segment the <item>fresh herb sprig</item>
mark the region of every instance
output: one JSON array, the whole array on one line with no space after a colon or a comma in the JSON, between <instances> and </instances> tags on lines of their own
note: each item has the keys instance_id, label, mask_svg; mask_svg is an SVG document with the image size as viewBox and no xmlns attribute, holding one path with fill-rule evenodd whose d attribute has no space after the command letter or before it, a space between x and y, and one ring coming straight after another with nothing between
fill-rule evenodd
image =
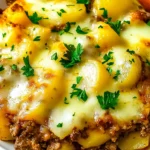
<instances>
[{"instance_id":1,"label":"fresh herb sprig","mask_svg":"<svg viewBox=\"0 0 150 150\"><path fill-rule=\"evenodd\" d=\"M70 93L70 98L75 97L73 96L77 96L80 101L80 99L83 100L85 102L88 98L87 94L86 93L85 88L84 90L77 88L77 85L78 83L79 84L82 79L83 78L79 76L79 77L76 78L76 81L77 84L74 84L73 84L71 88L73 89L73 92Z\"/></svg>"},{"instance_id":2,"label":"fresh herb sprig","mask_svg":"<svg viewBox=\"0 0 150 150\"><path fill-rule=\"evenodd\" d=\"M76 49L75 46L70 44L70 45L65 44L65 46L67 49L66 53L64 54L64 58L60 58L62 59L60 61L62 65L66 68L71 68L72 67L81 61L81 56L83 52L83 49L81 44L80 43L76 46L78 47Z\"/></svg>"},{"instance_id":3,"label":"fresh herb sprig","mask_svg":"<svg viewBox=\"0 0 150 150\"><path fill-rule=\"evenodd\" d=\"M24 66L20 69L24 71L23 74L24 75L27 77L34 76L34 70L31 66L29 62L29 56L25 57L23 59L25 66Z\"/></svg>"},{"instance_id":4,"label":"fresh herb sprig","mask_svg":"<svg viewBox=\"0 0 150 150\"><path fill-rule=\"evenodd\" d=\"M43 17L39 17L37 13L35 12L30 16L26 10L26 14L32 23L37 24L39 24L39 21L43 19Z\"/></svg>"},{"instance_id":5,"label":"fresh herb sprig","mask_svg":"<svg viewBox=\"0 0 150 150\"><path fill-rule=\"evenodd\" d=\"M106 91L105 93L104 91L104 96L102 96L98 95L97 98L100 105L102 109L106 110L110 108L115 109L115 107L118 103L118 98L120 94L120 91L117 91L113 93L108 91Z\"/></svg>"}]
</instances>

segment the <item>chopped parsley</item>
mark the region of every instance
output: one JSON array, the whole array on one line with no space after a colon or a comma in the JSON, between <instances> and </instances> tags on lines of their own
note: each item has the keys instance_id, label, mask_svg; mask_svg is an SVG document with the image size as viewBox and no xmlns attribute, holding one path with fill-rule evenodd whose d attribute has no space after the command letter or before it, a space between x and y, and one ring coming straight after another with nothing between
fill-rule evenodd
<instances>
[{"instance_id":1,"label":"chopped parsley","mask_svg":"<svg viewBox=\"0 0 150 150\"><path fill-rule=\"evenodd\" d=\"M147 58L145 63L150 66L150 62Z\"/></svg>"},{"instance_id":2,"label":"chopped parsley","mask_svg":"<svg viewBox=\"0 0 150 150\"><path fill-rule=\"evenodd\" d=\"M78 25L76 29L76 32L79 34L87 34L89 30L90 29L86 28L80 29L82 28Z\"/></svg>"},{"instance_id":3,"label":"chopped parsley","mask_svg":"<svg viewBox=\"0 0 150 150\"><path fill-rule=\"evenodd\" d=\"M118 76L121 75L120 70L117 70L115 76L114 75L113 79L118 80Z\"/></svg>"},{"instance_id":4,"label":"chopped parsley","mask_svg":"<svg viewBox=\"0 0 150 150\"><path fill-rule=\"evenodd\" d=\"M42 8L43 11L45 11L45 8Z\"/></svg>"},{"instance_id":5,"label":"chopped parsley","mask_svg":"<svg viewBox=\"0 0 150 150\"><path fill-rule=\"evenodd\" d=\"M101 8L99 9L104 11L103 12L102 17L106 19L108 18L108 13L106 9L105 8Z\"/></svg>"},{"instance_id":6,"label":"chopped parsley","mask_svg":"<svg viewBox=\"0 0 150 150\"><path fill-rule=\"evenodd\" d=\"M103 28L103 26L101 25L99 25L98 28Z\"/></svg>"},{"instance_id":7,"label":"chopped parsley","mask_svg":"<svg viewBox=\"0 0 150 150\"><path fill-rule=\"evenodd\" d=\"M60 11L56 13L61 17L63 13L67 13L66 12L64 9L60 9Z\"/></svg>"},{"instance_id":8,"label":"chopped parsley","mask_svg":"<svg viewBox=\"0 0 150 150\"><path fill-rule=\"evenodd\" d=\"M0 71L3 71L4 69L3 65L0 65Z\"/></svg>"},{"instance_id":9,"label":"chopped parsley","mask_svg":"<svg viewBox=\"0 0 150 150\"><path fill-rule=\"evenodd\" d=\"M76 79L77 84L79 84L82 79L82 76L78 76Z\"/></svg>"},{"instance_id":10,"label":"chopped parsley","mask_svg":"<svg viewBox=\"0 0 150 150\"><path fill-rule=\"evenodd\" d=\"M150 19L147 23L148 26L150 26Z\"/></svg>"},{"instance_id":11,"label":"chopped parsley","mask_svg":"<svg viewBox=\"0 0 150 150\"><path fill-rule=\"evenodd\" d=\"M18 65L14 64L11 66L12 70L16 71L17 70L17 66Z\"/></svg>"},{"instance_id":12,"label":"chopped parsley","mask_svg":"<svg viewBox=\"0 0 150 150\"><path fill-rule=\"evenodd\" d=\"M78 83L79 84L82 78L83 77L78 77L76 78L76 82L77 84L74 84L73 84L71 88L74 90L72 91L74 92L70 93L70 98L75 97L73 96L77 96L80 101L80 99L84 101L85 101L89 98L88 97L85 90L84 90L77 88L77 86Z\"/></svg>"},{"instance_id":13,"label":"chopped parsley","mask_svg":"<svg viewBox=\"0 0 150 150\"><path fill-rule=\"evenodd\" d=\"M30 17L27 11L26 14L32 23L37 24L39 24L39 21L43 19L41 16L40 18L36 12L34 12Z\"/></svg>"},{"instance_id":14,"label":"chopped parsley","mask_svg":"<svg viewBox=\"0 0 150 150\"><path fill-rule=\"evenodd\" d=\"M133 99L136 99L138 97L134 96Z\"/></svg>"},{"instance_id":15,"label":"chopped parsley","mask_svg":"<svg viewBox=\"0 0 150 150\"><path fill-rule=\"evenodd\" d=\"M51 56L51 60L57 60L58 58L57 53L55 53Z\"/></svg>"},{"instance_id":16,"label":"chopped parsley","mask_svg":"<svg viewBox=\"0 0 150 150\"><path fill-rule=\"evenodd\" d=\"M132 59L128 61L132 64L132 63L136 61L132 58Z\"/></svg>"},{"instance_id":17,"label":"chopped parsley","mask_svg":"<svg viewBox=\"0 0 150 150\"><path fill-rule=\"evenodd\" d=\"M64 104L69 104L69 102L67 102L67 98L65 96L64 100Z\"/></svg>"},{"instance_id":18,"label":"chopped parsley","mask_svg":"<svg viewBox=\"0 0 150 150\"><path fill-rule=\"evenodd\" d=\"M103 64L107 62L112 59L113 59L113 55L112 57L113 52L109 52L108 54L105 54L103 58L105 60L101 63Z\"/></svg>"},{"instance_id":19,"label":"chopped parsley","mask_svg":"<svg viewBox=\"0 0 150 150\"><path fill-rule=\"evenodd\" d=\"M70 44L70 45L65 44L65 46L67 49L66 53L64 54L64 58L60 58L62 59L60 61L62 65L66 68L71 68L72 67L81 61L81 56L83 52L83 49L80 43L76 46L78 47L76 49L75 46Z\"/></svg>"},{"instance_id":20,"label":"chopped parsley","mask_svg":"<svg viewBox=\"0 0 150 150\"><path fill-rule=\"evenodd\" d=\"M77 0L77 3L82 4L90 4L90 0Z\"/></svg>"},{"instance_id":21,"label":"chopped parsley","mask_svg":"<svg viewBox=\"0 0 150 150\"><path fill-rule=\"evenodd\" d=\"M11 47L11 51L13 51L15 47L15 45L12 45Z\"/></svg>"},{"instance_id":22,"label":"chopped parsley","mask_svg":"<svg viewBox=\"0 0 150 150\"><path fill-rule=\"evenodd\" d=\"M135 51L127 49L126 52L130 53L131 55L135 54Z\"/></svg>"},{"instance_id":23,"label":"chopped parsley","mask_svg":"<svg viewBox=\"0 0 150 150\"><path fill-rule=\"evenodd\" d=\"M102 13L103 18L107 19L106 20L105 23L107 23L119 36L120 34L120 32L122 27L125 23L130 24L130 21L125 21L121 22L120 20L114 21L116 22L110 21L113 19L109 17L108 18L108 13L106 9L104 8L100 8L100 10L103 10L103 15Z\"/></svg>"},{"instance_id":24,"label":"chopped parsley","mask_svg":"<svg viewBox=\"0 0 150 150\"><path fill-rule=\"evenodd\" d=\"M6 33L2 33L2 36L3 38L6 37Z\"/></svg>"},{"instance_id":25,"label":"chopped parsley","mask_svg":"<svg viewBox=\"0 0 150 150\"><path fill-rule=\"evenodd\" d=\"M108 67L106 70L111 74L112 72L112 68Z\"/></svg>"},{"instance_id":26,"label":"chopped parsley","mask_svg":"<svg viewBox=\"0 0 150 150\"><path fill-rule=\"evenodd\" d=\"M24 75L27 77L34 76L34 70L31 66L29 62L29 56L25 57L23 59L25 66L24 66L20 69L24 71L23 74Z\"/></svg>"},{"instance_id":27,"label":"chopped parsley","mask_svg":"<svg viewBox=\"0 0 150 150\"><path fill-rule=\"evenodd\" d=\"M115 109L115 107L118 103L118 98L120 94L120 92L118 91L113 93L108 91L106 91L105 93L104 91L104 96L102 96L98 95L97 98L100 105L102 109L106 110L110 108Z\"/></svg>"},{"instance_id":28,"label":"chopped parsley","mask_svg":"<svg viewBox=\"0 0 150 150\"><path fill-rule=\"evenodd\" d=\"M97 44L96 43L95 48L99 48L101 47Z\"/></svg>"},{"instance_id":29,"label":"chopped parsley","mask_svg":"<svg viewBox=\"0 0 150 150\"><path fill-rule=\"evenodd\" d=\"M33 40L34 41L40 41L40 36L36 36Z\"/></svg>"},{"instance_id":30,"label":"chopped parsley","mask_svg":"<svg viewBox=\"0 0 150 150\"><path fill-rule=\"evenodd\" d=\"M74 112L72 116L75 116L75 112Z\"/></svg>"},{"instance_id":31,"label":"chopped parsley","mask_svg":"<svg viewBox=\"0 0 150 150\"><path fill-rule=\"evenodd\" d=\"M61 35L65 33L65 32L68 33L69 33L70 29L71 29L71 25L75 25L77 23L73 22L67 22L64 29L59 31L60 36Z\"/></svg>"},{"instance_id":32,"label":"chopped parsley","mask_svg":"<svg viewBox=\"0 0 150 150\"><path fill-rule=\"evenodd\" d=\"M71 27L71 23L69 22L67 22L65 27L64 30L65 32L69 32L69 31Z\"/></svg>"},{"instance_id":33,"label":"chopped parsley","mask_svg":"<svg viewBox=\"0 0 150 150\"><path fill-rule=\"evenodd\" d=\"M114 62L108 62L107 65L110 66L114 64Z\"/></svg>"},{"instance_id":34,"label":"chopped parsley","mask_svg":"<svg viewBox=\"0 0 150 150\"><path fill-rule=\"evenodd\" d=\"M63 123L58 123L57 126L58 128L62 128L63 127Z\"/></svg>"}]
</instances>

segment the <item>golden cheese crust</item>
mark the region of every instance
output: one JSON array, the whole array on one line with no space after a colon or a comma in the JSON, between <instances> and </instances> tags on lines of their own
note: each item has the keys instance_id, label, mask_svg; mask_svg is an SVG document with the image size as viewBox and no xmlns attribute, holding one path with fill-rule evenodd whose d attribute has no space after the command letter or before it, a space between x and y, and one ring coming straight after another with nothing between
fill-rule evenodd
<instances>
[{"instance_id":1,"label":"golden cheese crust","mask_svg":"<svg viewBox=\"0 0 150 150\"><path fill-rule=\"evenodd\" d=\"M84 150L110 150L121 149L119 150L134 149L141 150L149 147L150 129L150 46L150 17L149 10L145 5L149 0L143 2L135 0L127 0L125 1L115 0L33 0L16 0L6 9L0 17L0 140L15 140L15 149L18 150Z\"/></svg>"}]
</instances>

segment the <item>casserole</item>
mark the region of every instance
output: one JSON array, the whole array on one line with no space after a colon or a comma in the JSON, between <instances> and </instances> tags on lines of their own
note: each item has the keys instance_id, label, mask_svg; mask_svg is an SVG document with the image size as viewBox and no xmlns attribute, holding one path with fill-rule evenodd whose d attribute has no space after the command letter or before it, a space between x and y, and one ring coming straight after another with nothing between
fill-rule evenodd
<instances>
[{"instance_id":1,"label":"casserole","mask_svg":"<svg viewBox=\"0 0 150 150\"><path fill-rule=\"evenodd\" d=\"M1 38L0 43L1 53L1 63L0 67L1 75L1 90L0 88L1 109L0 113L1 119L1 131L0 138L3 140L15 140L15 149L79 149L117 149L118 147L123 150L128 149L140 149L147 148L149 144L149 103L150 85L149 78L150 70L149 33L150 29L149 24L149 14L138 1L129 1L121 2L119 7L115 6L120 2L117 0L104 1L68 0L61 1L57 0L48 1L40 0L36 1L22 0L17 0L4 11L0 19L1 22L0 27Z\"/></svg>"}]
</instances>

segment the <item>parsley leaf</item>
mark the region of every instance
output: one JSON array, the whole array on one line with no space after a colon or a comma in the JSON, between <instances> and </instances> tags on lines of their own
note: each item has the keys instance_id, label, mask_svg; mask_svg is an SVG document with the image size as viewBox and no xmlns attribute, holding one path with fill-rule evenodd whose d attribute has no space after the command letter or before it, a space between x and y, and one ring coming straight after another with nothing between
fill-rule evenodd
<instances>
[{"instance_id":1,"label":"parsley leaf","mask_svg":"<svg viewBox=\"0 0 150 150\"><path fill-rule=\"evenodd\" d=\"M101 47L97 44L96 43L95 48L99 48Z\"/></svg>"},{"instance_id":2,"label":"parsley leaf","mask_svg":"<svg viewBox=\"0 0 150 150\"><path fill-rule=\"evenodd\" d=\"M136 61L132 58L132 59L128 61L132 64L132 63Z\"/></svg>"},{"instance_id":3,"label":"parsley leaf","mask_svg":"<svg viewBox=\"0 0 150 150\"><path fill-rule=\"evenodd\" d=\"M150 19L147 23L148 26L150 26Z\"/></svg>"},{"instance_id":4,"label":"parsley leaf","mask_svg":"<svg viewBox=\"0 0 150 150\"><path fill-rule=\"evenodd\" d=\"M39 24L39 21L43 19L41 16L40 18L36 12L34 12L30 17L27 11L26 14L32 23L37 24Z\"/></svg>"},{"instance_id":5,"label":"parsley leaf","mask_svg":"<svg viewBox=\"0 0 150 150\"><path fill-rule=\"evenodd\" d=\"M112 72L112 68L108 67L106 70L111 74Z\"/></svg>"},{"instance_id":6,"label":"parsley leaf","mask_svg":"<svg viewBox=\"0 0 150 150\"><path fill-rule=\"evenodd\" d=\"M82 76L78 76L76 79L77 84L79 84L82 79Z\"/></svg>"},{"instance_id":7,"label":"parsley leaf","mask_svg":"<svg viewBox=\"0 0 150 150\"><path fill-rule=\"evenodd\" d=\"M101 8L99 9L104 11L103 12L102 17L106 19L108 18L108 13L106 9L105 8Z\"/></svg>"},{"instance_id":8,"label":"parsley leaf","mask_svg":"<svg viewBox=\"0 0 150 150\"><path fill-rule=\"evenodd\" d=\"M68 33L69 33L70 28L71 30L71 25L75 25L77 23L73 22L67 22L64 29L59 31L60 36L61 35L65 33L65 32Z\"/></svg>"},{"instance_id":9,"label":"parsley leaf","mask_svg":"<svg viewBox=\"0 0 150 150\"><path fill-rule=\"evenodd\" d=\"M77 3L82 4L90 4L90 0L77 0Z\"/></svg>"},{"instance_id":10,"label":"parsley leaf","mask_svg":"<svg viewBox=\"0 0 150 150\"><path fill-rule=\"evenodd\" d=\"M29 56L25 57L24 56L23 60L25 64L25 66L24 66L20 69L24 71L23 74L24 75L27 77L34 76L34 70L30 65L29 60Z\"/></svg>"},{"instance_id":11,"label":"parsley leaf","mask_svg":"<svg viewBox=\"0 0 150 150\"><path fill-rule=\"evenodd\" d=\"M6 33L2 33L2 34L3 39L6 35Z\"/></svg>"},{"instance_id":12,"label":"parsley leaf","mask_svg":"<svg viewBox=\"0 0 150 150\"><path fill-rule=\"evenodd\" d=\"M11 47L11 51L13 51L15 47L15 45L12 45Z\"/></svg>"},{"instance_id":13,"label":"parsley leaf","mask_svg":"<svg viewBox=\"0 0 150 150\"><path fill-rule=\"evenodd\" d=\"M76 29L76 32L79 34L87 34L89 30L90 29L85 28L81 29L82 28L78 25Z\"/></svg>"},{"instance_id":14,"label":"parsley leaf","mask_svg":"<svg viewBox=\"0 0 150 150\"><path fill-rule=\"evenodd\" d=\"M112 29L119 35L120 35L120 31L121 31L122 24L120 20L114 21L116 22L112 22L109 20L105 23L109 24Z\"/></svg>"},{"instance_id":15,"label":"parsley leaf","mask_svg":"<svg viewBox=\"0 0 150 150\"><path fill-rule=\"evenodd\" d=\"M57 126L59 128L61 128L63 125L63 123L58 123Z\"/></svg>"},{"instance_id":16,"label":"parsley leaf","mask_svg":"<svg viewBox=\"0 0 150 150\"><path fill-rule=\"evenodd\" d=\"M57 53L55 53L51 56L51 60L57 60L58 58Z\"/></svg>"},{"instance_id":17,"label":"parsley leaf","mask_svg":"<svg viewBox=\"0 0 150 150\"><path fill-rule=\"evenodd\" d=\"M36 36L33 40L34 41L40 41L40 36Z\"/></svg>"},{"instance_id":18,"label":"parsley leaf","mask_svg":"<svg viewBox=\"0 0 150 150\"><path fill-rule=\"evenodd\" d=\"M0 65L0 71L3 71L4 69L3 65Z\"/></svg>"},{"instance_id":19,"label":"parsley leaf","mask_svg":"<svg viewBox=\"0 0 150 150\"><path fill-rule=\"evenodd\" d=\"M76 79L77 84L76 84L73 84L71 88L74 90L72 91L74 92L70 93L70 98L74 97L72 96L77 96L80 101L81 98L84 102L85 101L89 98L88 97L85 90L84 90L77 88L77 85L78 83L79 84L82 78L81 76L77 77Z\"/></svg>"},{"instance_id":20,"label":"parsley leaf","mask_svg":"<svg viewBox=\"0 0 150 150\"><path fill-rule=\"evenodd\" d=\"M62 57L60 61L61 63L65 68L69 68L73 67L73 66L81 61L81 55L83 52L83 50L81 45L80 42L77 46L77 48L74 47L74 45L69 45L65 44L65 46L67 49L67 51L64 55L65 59L63 58Z\"/></svg>"},{"instance_id":21,"label":"parsley leaf","mask_svg":"<svg viewBox=\"0 0 150 150\"><path fill-rule=\"evenodd\" d=\"M120 92L119 91L112 93L108 91L106 91L105 93L104 91L104 96L102 96L98 95L97 98L100 105L102 109L106 110L110 108L115 109L115 105L116 106L118 102L118 98L120 94Z\"/></svg>"},{"instance_id":22,"label":"parsley leaf","mask_svg":"<svg viewBox=\"0 0 150 150\"><path fill-rule=\"evenodd\" d=\"M127 49L126 52L130 53L131 55L135 54L135 51Z\"/></svg>"},{"instance_id":23,"label":"parsley leaf","mask_svg":"<svg viewBox=\"0 0 150 150\"><path fill-rule=\"evenodd\" d=\"M69 102L67 102L67 98L65 96L64 100L64 104L69 104Z\"/></svg>"},{"instance_id":24,"label":"parsley leaf","mask_svg":"<svg viewBox=\"0 0 150 150\"><path fill-rule=\"evenodd\" d=\"M45 8L42 8L43 11L45 11Z\"/></svg>"},{"instance_id":25,"label":"parsley leaf","mask_svg":"<svg viewBox=\"0 0 150 150\"><path fill-rule=\"evenodd\" d=\"M107 62L111 59L113 59L112 54L114 53L112 52L107 53L109 54L105 54L103 58L105 60L101 63L103 64Z\"/></svg>"},{"instance_id":26,"label":"parsley leaf","mask_svg":"<svg viewBox=\"0 0 150 150\"><path fill-rule=\"evenodd\" d=\"M119 69L118 71L117 69L115 76L114 75L113 79L118 80L118 76L121 74Z\"/></svg>"},{"instance_id":27,"label":"parsley leaf","mask_svg":"<svg viewBox=\"0 0 150 150\"><path fill-rule=\"evenodd\" d=\"M73 92L71 93L69 94L71 94L70 97L71 99L73 96L77 96L80 101L81 98L84 102L85 101L89 98L88 97L85 90L84 90L77 88L73 88Z\"/></svg>"},{"instance_id":28,"label":"parsley leaf","mask_svg":"<svg viewBox=\"0 0 150 150\"><path fill-rule=\"evenodd\" d=\"M62 15L62 13L66 13L67 12L63 9L60 9L60 11L56 13L61 17Z\"/></svg>"},{"instance_id":29,"label":"parsley leaf","mask_svg":"<svg viewBox=\"0 0 150 150\"><path fill-rule=\"evenodd\" d=\"M98 28L103 28L103 26L101 25L99 25Z\"/></svg>"},{"instance_id":30,"label":"parsley leaf","mask_svg":"<svg viewBox=\"0 0 150 150\"><path fill-rule=\"evenodd\" d=\"M150 62L147 58L145 63L150 66Z\"/></svg>"},{"instance_id":31,"label":"parsley leaf","mask_svg":"<svg viewBox=\"0 0 150 150\"><path fill-rule=\"evenodd\" d=\"M18 65L14 64L11 66L12 70L16 71L17 70L17 66Z\"/></svg>"}]
</instances>

